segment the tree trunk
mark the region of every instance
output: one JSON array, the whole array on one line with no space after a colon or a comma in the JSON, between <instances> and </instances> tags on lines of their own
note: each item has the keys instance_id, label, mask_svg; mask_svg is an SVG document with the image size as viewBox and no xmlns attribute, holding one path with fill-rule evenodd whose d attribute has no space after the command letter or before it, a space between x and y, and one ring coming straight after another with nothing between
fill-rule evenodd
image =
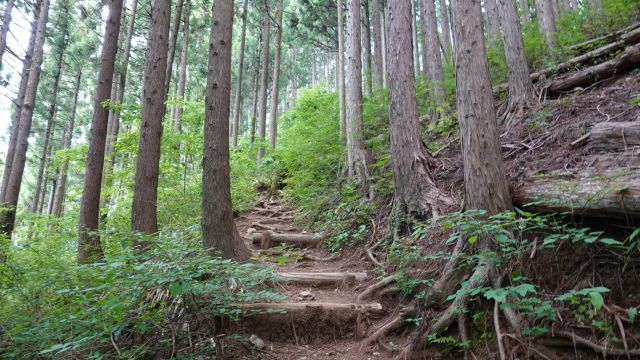
<instances>
[{"instance_id":1,"label":"tree trunk","mask_svg":"<svg viewBox=\"0 0 640 360\"><path fill-rule=\"evenodd\" d=\"M509 100L510 106L515 106L519 111L531 104L535 101L535 94L532 82L530 76L530 72L524 51L523 41L515 2L512 0L497 0L502 30L502 36L504 45L504 49L508 70Z\"/></svg>"},{"instance_id":2,"label":"tree trunk","mask_svg":"<svg viewBox=\"0 0 640 360\"><path fill-rule=\"evenodd\" d=\"M485 95L491 93L491 86L489 78L487 60L482 33L482 22L480 0L452 0L454 32L454 42L456 63L457 103L459 117L464 169L465 195L465 210L482 209L492 213L503 211L511 208L511 201L502 161L501 147L493 97Z\"/></svg>"},{"instance_id":3,"label":"tree trunk","mask_svg":"<svg viewBox=\"0 0 640 360\"><path fill-rule=\"evenodd\" d=\"M60 80L64 65L64 57L68 43L68 29L69 23L68 18L61 26L63 34L60 44L55 44L56 50L56 67L53 74L53 85L50 93L52 97L49 106L47 120L47 124L40 160L34 195L33 196L34 200L32 204L31 211L35 213L38 209L38 203L43 187L43 179L45 176L45 169L48 159L47 152L50 151L49 145L53 130L54 123L57 115L58 97Z\"/></svg>"},{"instance_id":4,"label":"tree trunk","mask_svg":"<svg viewBox=\"0 0 640 360\"><path fill-rule=\"evenodd\" d=\"M487 23L486 32L488 41L490 46L494 44L499 41L500 37L500 24L497 5L497 0L484 0L485 10Z\"/></svg>"},{"instance_id":5,"label":"tree trunk","mask_svg":"<svg viewBox=\"0 0 640 360\"><path fill-rule=\"evenodd\" d=\"M529 23L531 20L531 15L528 0L519 0L520 5L520 9L522 14L521 18L523 22Z\"/></svg>"},{"instance_id":6,"label":"tree trunk","mask_svg":"<svg viewBox=\"0 0 640 360\"><path fill-rule=\"evenodd\" d=\"M10 138L8 146L0 191L0 203L3 203L6 195L9 179L12 169L16 146L20 128L20 116L26 92L34 49L35 42L37 31L38 15L35 13L31 26L31 32L28 47L23 62L23 68L21 74L21 80L17 96L14 102L16 107L15 108L12 121ZM39 2L36 7L40 7Z\"/></svg>"},{"instance_id":7,"label":"tree trunk","mask_svg":"<svg viewBox=\"0 0 640 360\"><path fill-rule=\"evenodd\" d=\"M365 150L364 141L364 134L362 114L362 70L361 66L360 31L361 27L360 10L360 4L358 0L347 0L348 7L347 10L347 61L346 104L347 110L346 115L346 127L348 170L348 176L352 179L356 181L360 191L365 195L368 191L368 167Z\"/></svg>"},{"instance_id":8,"label":"tree trunk","mask_svg":"<svg viewBox=\"0 0 640 360\"><path fill-rule=\"evenodd\" d=\"M575 88L579 86L585 86L590 85L599 80L614 76L618 76L634 69L640 64L640 45L634 45L629 47L617 57L608 61L571 74L563 78L551 82L545 89L549 95L557 95Z\"/></svg>"},{"instance_id":9,"label":"tree trunk","mask_svg":"<svg viewBox=\"0 0 640 360\"><path fill-rule=\"evenodd\" d=\"M430 159L420 135L415 86L412 62L411 23L411 3L406 1L387 1L387 32L394 41L390 43L387 49L388 67L389 116L390 122L389 127L391 142L391 153L394 179L395 199L404 211L422 216L435 215L444 212L446 206L452 205L453 201L446 195L439 190L430 176L428 166Z\"/></svg>"},{"instance_id":10,"label":"tree trunk","mask_svg":"<svg viewBox=\"0 0 640 360\"><path fill-rule=\"evenodd\" d=\"M21 108L19 127L14 157L4 200L3 210L0 214L0 232L5 234L10 237L14 228L15 223L16 211L26 160L26 156L29 144L28 139L30 135L37 92L41 69L49 10L49 0L43 0L40 6L33 54L23 102Z\"/></svg>"},{"instance_id":11,"label":"tree trunk","mask_svg":"<svg viewBox=\"0 0 640 360\"><path fill-rule=\"evenodd\" d=\"M185 97L187 74L188 56L190 19L191 5L190 0L185 0L183 38L182 47L180 57L180 67L177 94L177 100L181 102L185 101ZM181 131L181 124L182 106L178 105L174 110L173 125L176 130Z\"/></svg>"},{"instance_id":12,"label":"tree trunk","mask_svg":"<svg viewBox=\"0 0 640 360\"><path fill-rule=\"evenodd\" d=\"M374 52L373 54L374 62L373 85L375 89L379 89L383 87L384 71L383 58L382 35L383 30L381 20L381 9L380 0L372 0L372 12L371 17L373 28L373 38Z\"/></svg>"},{"instance_id":13,"label":"tree trunk","mask_svg":"<svg viewBox=\"0 0 640 360\"><path fill-rule=\"evenodd\" d=\"M541 33L546 40L547 46L552 49L555 49L556 45L556 41L555 36L556 28L555 19L553 15L553 10L551 6L551 0L535 0L536 15L539 29Z\"/></svg>"},{"instance_id":14,"label":"tree trunk","mask_svg":"<svg viewBox=\"0 0 640 360\"><path fill-rule=\"evenodd\" d=\"M2 64L3 55L5 51L6 47L6 40L12 18L12 12L14 5L14 0L8 0L5 5L5 11L2 18L2 26L0 30L0 64Z\"/></svg>"},{"instance_id":15,"label":"tree trunk","mask_svg":"<svg viewBox=\"0 0 640 360\"><path fill-rule=\"evenodd\" d=\"M604 122L594 125L590 133L590 142L593 147L600 150L607 150L626 151L630 148L640 147L640 117L636 121L628 122Z\"/></svg>"},{"instance_id":16,"label":"tree trunk","mask_svg":"<svg viewBox=\"0 0 640 360\"><path fill-rule=\"evenodd\" d=\"M444 54L448 62L451 60L451 51L452 47L451 42L451 35L449 15L449 8L447 5L446 0L440 0L439 7L441 22L442 45Z\"/></svg>"},{"instance_id":17,"label":"tree trunk","mask_svg":"<svg viewBox=\"0 0 640 360\"><path fill-rule=\"evenodd\" d=\"M414 76L421 72L420 56L419 45L419 39L417 25L417 16L416 5L414 1L415 0L411 0L411 8L412 12L411 19L412 41L413 51Z\"/></svg>"},{"instance_id":18,"label":"tree trunk","mask_svg":"<svg viewBox=\"0 0 640 360\"><path fill-rule=\"evenodd\" d=\"M363 55L364 81L364 88L365 94L369 95L373 93L372 70L372 63L371 40L371 31L369 19L369 4L368 0L364 0L362 6L364 12L364 16L362 20L362 43Z\"/></svg>"},{"instance_id":19,"label":"tree trunk","mask_svg":"<svg viewBox=\"0 0 640 360\"><path fill-rule=\"evenodd\" d=\"M259 116L257 125L258 131L258 139L259 145L257 157L257 162L261 163L264 153L264 144L266 132L267 103L268 91L269 66L270 54L270 18L268 15L269 11L267 2L265 2L264 7L262 37L262 62L260 89L259 112Z\"/></svg>"},{"instance_id":20,"label":"tree trunk","mask_svg":"<svg viewBox=\"0 0 640 360\"><path fill-rule=\"evenodd\" d=\"M104 155L108 122L108 110L102 106L102 102L110 98L110 93L113 80L115 60L117 53L121 14L123 6L123 0L113 0L109 7L109 17L107 21L101 56L101 61L93 108L93 116L91 124L88 153L87 154L86 167L81 204L78 237L78 263L87 263L97 258L102 258L103 254L100 244L100 238L97 233L99 222L99 211L101 184L104 162Z\"/></svg>"},{"instance_id":21,"label":"tree trunk","mask_svg":"<svg viewBox=\"0 0 640 360\"><path fill-rule=\"evenodd\" d=\"M276 17L275 50L273 72L272 82L271 101L269 117L269 143L272 148L276 148L277 134L277 124L279 96L280 71L281 49L282 26L283 6L283 0L278 0L276 12Z\"/></svg>"},{"instance_id":22,"label":"tree trunk","mask_svg":"<svg viewBox=\"0 0 640 360\"><path fill-rule=\"evenodd\" d=\"M436 13L434 0L422 0L422 30L423 38L424 60L427 78L432 82L434 91L439 100L444 100L444 86L442 62L437 30Z\"/></svg>"},{"instance_id":23,"label":"tree trunk","mask_svg":"<svg viewBox=\"0 0 640 360\"><path fill-rule=\"evenodd\" d=\"M337 77L338 83L340 134L341 142L346 145L346 109L345 74L345 64L344 33L344 17L343 13L344 9L344 4L343 0L337 0L338 33L338 62ZM380 34L380 30L375 27L375 5L377 2L379 7L379 0L373 0L374 4L374 38ZM375 67L377 74L378 64L376 63ZM374 83L378 75L374 75ZM379 57L376 53L376 59Z\"/></svg>"},{"instance_id":24,"label":"tree trunk","mask_svg":"<svg viewBox=\"0 0 640 360\"><path fill-rule=\"evenodd\" d=\"M167 99L169 93L174 60L175 56L177 40L180 27L180 23L182 18L182 12L183 4L184 0L177 0L175 10L175 14L171 28L169 33L168 48L167 60L165 80L165 99ZM169 10L169 18L171 13L171 10Z\"/></svg>"},{"instance_id":25,"label":"tree trunk","mask_svg":"<svg viewBox=\"0 0 640 360\"><path fill-rule=\"evenodd\" d=\"M231 184L229 162L229 144L228 137L230 102L232 37L233 13L233 0L215 0L212 11L213 15L210 37L208 72L205 103L202 212L202 232L203 246L211 250L212 254L219 252L223 257L241 261L245 260L250 256L250 252L240 236L234 223L230 189Z\"/></svg>"},{"instance_id":26,"label":"tree trunk","mask_svg":"<svg viewBox=\"0 0 640 360\"><path fill-rule=\"evenodd\" d=\"M168 40L171 5L171 0L156 0L153 5L151 27L149 31L149 43L145 63L142 98L143 105L138 154L136 161L136 170L131 219L132 219L132 231L155 235L158 231L157 218L157 192L159 173L160 149L163 127L164 105L166 93L156 89L163 89L166 81L164 77L167 73ZM150 244L143 241L134 245L140 251L146 250Z\"/></svg>"},{"instance_id":27,"label":"tree trunk","mask_svg":"<svg viewBox=\"0 0 640 360\"><path fill-rule=\"evenodd\" d=\"M252 112L250 128L250 143L253 144L255 143L256 128L256 124L258 116L258 100L260 80L260 62L262 46L256 46L256 53L254 75L252 103Z\"/></svg>"},{"instance_id":28,"label":"tree trunk","mask_svg":"<svg viewBox=\"0 0 640 360\"><path fill-rule=\"evenodd\" d=\"M107 133L107 143L105 149L105 157L106 161L103 172L103 177L104 189L110 189L112 185L112 180L111 176L115 163L115 150L114 146L118 138L120 125L119 120L119 111L115 110L110 115ZM135 25L135 21L137 10L137 1L133 1L129 22L126 31L126 37L124 50L119 73L119 81L116 87L116 94L114 103L119 104L123 103L128 73L128 67L131 49L131 44ZM100 221L104 223L107 219L108 208L110 203L111 195L108 190L101 198L100 208L104 210ZM124 12L122 18L124 20Z\"/></svg>"},{"instance_id":29,"label":"tree trunk","mask_svg":"<svg viewBox=\"0 0 640 360\"><path fill-rule=\"evenodd\" d=\"M82 66L77 66L75 78L74 93L70 116L65 129L63 144L63 149L70 149L73 137L76 113L82 75ZM64 159L58 171L58 178L56 182L55 196L53 201L52 214L57 217L62 217L63 204L66 193L66 185L69 161Z\"/></svg>"},{"instance_id":30,"label":"tree trunk","mask_svg":"<svg viewBox=\"0 0 640 360\"><path fill-rule=\"evenodd\" d=\"M239 59L237 80L236 85L235 104L233 132L232 139L233 146L235 149L238 145L239 128L242 109L241 110L242 98L242 88L244 65L245 47L247 23L248 0L244 0L242 19L242 27ZM280 29L276 36L281 33Z\"/></svg>"}]
</instances>

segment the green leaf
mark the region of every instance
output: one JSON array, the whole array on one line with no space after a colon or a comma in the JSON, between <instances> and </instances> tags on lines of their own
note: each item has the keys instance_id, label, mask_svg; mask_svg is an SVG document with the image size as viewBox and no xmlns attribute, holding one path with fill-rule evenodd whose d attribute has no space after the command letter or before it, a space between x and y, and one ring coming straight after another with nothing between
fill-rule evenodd
<instances>
[{"instance_id":1,"label":"green leaf","mask_svg":"<svg viewBox=\"0 0 640 360\"><path fill-rule=\"evenodd\" d=\"M496 234L494 237L495 240L500 243L505 243L510 242L510 238L507 236L503 234Z\"/></svg>"},{"instance_id":2,"label":"green leaf","mask_svg":"<svg viewBox=\"0 0 640 360\"><path fill-rule=\"evenodd\" d=\"M629 319L633 324L637 318L638 312L637 308L631 308L627 309L627 315Z\"/></svg>"},{"instance_id":3,"label":"green leaf","mask_svg":"<svg viewBox=\"0 0 640 360\"><path fill-rule=\"evenodd\" d=\"M471 235L468 239L469 244L473 245L477 242L478 238L477 234L472 236Z\"/></svg>"},{"instance_id":4,"label":"green leaf","mask_svg":"<svg viewBox=\"0 0 640 360\"><path fill-rule=\"evenodd\" d=\"M600 310L604 305L604 299L602 295L598 292L589 292L590 300L592 304L596 310Z\"/></svg>"},{"instance_id":5,"label":"green leaf","mask_svg":"<svg viewBox=\"0 0 640 360\"><path fill-rule=\"evenodd\" d=\"M599 240L601 243L612 246L619 246L623 245L623 243L619 241L609 238L604 238Z\"/></svg>"}]
</instances>

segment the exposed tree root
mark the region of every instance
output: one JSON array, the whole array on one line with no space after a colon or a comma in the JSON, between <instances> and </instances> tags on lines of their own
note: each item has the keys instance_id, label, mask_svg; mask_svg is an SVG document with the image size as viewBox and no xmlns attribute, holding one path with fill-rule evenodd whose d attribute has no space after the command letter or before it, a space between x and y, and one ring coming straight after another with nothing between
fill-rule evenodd
<instances>
[{"instance_id":1,"label":"exposed tree root","mask_svg":"<svg viewBox=\"0 0 640 360\"><path fill-rule=\"evenodd\" d=\"M360 294L357 299L360 302L366 300L370 298L375 294L380 291L386 287L391 283L398 279L398 275L394 274L386 277L380 281L370 286L361 293Z\"/></svg>"},{"instance_id":2,"label":"exposed tree root","mask_svg":"<svg viewBox=\"0 0 640 360\"><path fill-rule=\"evenodd\" d=\"M640 349L633 349L626 351L625 349L621 349L598 344L590 340L577 335L571 332L565 331L560 331L555 333L554 334L554 338L561 338L569 340L571 342L561 343L545 343L546 346L581 346L592 350L605 356L630 356L635 357L640 356Z\"/></svg>"},{"instance_id":3,"label":"exposed tree root","mask_svg":"<svg viewBox=\"0 0 640 360\"><path fill-rule=\"evenodd\" d=\"M405 320L407 317L414 316L417 312L415 307L402 307L397 315L389 321L379 328L365 339L362 344L362 347L368 346L378 341L388 334L400 328L405 324Z\"/></svg>"}]
</instances>

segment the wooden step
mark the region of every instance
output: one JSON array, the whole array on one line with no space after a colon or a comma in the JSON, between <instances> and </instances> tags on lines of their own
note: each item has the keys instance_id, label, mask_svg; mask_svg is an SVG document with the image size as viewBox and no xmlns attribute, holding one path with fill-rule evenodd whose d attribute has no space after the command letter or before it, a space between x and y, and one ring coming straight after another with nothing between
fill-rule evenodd
<instances>
[{"instance_id":1,"label":"wooden step","mask_svg":"<svg viewBox=\"0 0 640 360\"><path fill-rule=\"evenodd\" d=\"M325 272L319 273L298 272L294 273L276 273L276 281L285 283L305 285L325 285L348 286L352 286L356 284L365 281L368 277L366 273L362 272L357 273L341 272Z\"/></svg>"},{"instance_id":2,"label":"wooden step","mask_svg":"<svg viewBox=\"0 0 640 360\"><path fill-rule=\"evenodd\" d=\"M377 319L382 316L383 308L380 303L334 303L312 302L302 302L298 303L263 303L245 304L238 306L245 312L239 324L242 332L256 335L264 340L300 344L307 344L319 341L350 338L361 338L366 336L368 319Z\"/></svg>"},{"instance_id":3,"label":"wooden step","mask_svg":"<svg viewBox=\"0 0 640 360\"><path fill-rule=\"evenodd\" d=\"M324 239L324 234L288 234L276 233L269 231L265 231L263 232L250 234L253 244L260 244L261 249L267 249L278 243L285 243L309 247L317 247Z\"/></svg>"}]
</instances>

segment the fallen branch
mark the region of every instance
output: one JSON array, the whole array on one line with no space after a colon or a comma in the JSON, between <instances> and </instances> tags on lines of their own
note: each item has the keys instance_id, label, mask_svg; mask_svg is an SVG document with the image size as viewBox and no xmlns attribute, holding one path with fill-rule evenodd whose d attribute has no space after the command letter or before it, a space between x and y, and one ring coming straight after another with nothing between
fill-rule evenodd
<instances>
[{"instance_id":1,"label":"fallen branch","mask_svg":"<svg viewBox=\"0 0 640 360\"><path fill-rule=\"evenodd\" d=\"M351 286L358 282L364 282L367 278L367 273L350 273L346 272L324 273L276 273L276 281L297 284L303 284L307 285L311 284L316 285L347 285Z\"/></svg>"},{"instance_id":2,"label":"fallen branch","mask_svg":"<svg viewBox=\"0 0 640 360\"><path fill-rule=\"evenodd\" d=\"M554 337L558 337L567 339L571 341L574 345L580 345L590 349L605 356L640 356L640 349L625 350L595 343L590 340L577 335L571 332L563 331L559 331L554 334Z\"/></svg>"},{"instance_id":3,"label":"fallen branch","mask_svg":"<svg viewBox=\"0 0 640 360\"><path fill-rule=\"evenodd\" d=\"M361 293L360 294L357 299L360 302L370 298L376 293L386 287L391 283L397 280L399 276L394 274L386 277L374 284L370 286Z\"/></svg>"},{"instance_id":4,"label":"fallen branch","mask_svg":"<svg viewBox=\"0 0 640 360\"><path fill-rule=\"evenodd\" d=\"M640 121L633 121L631 122L605 122L596 124L591 131L591 138L590 143L596 148L603 150L621 150L626 151L629 147L640 146Z\"/></svg>"},{"instance_id":5,"label":"fallen branch","mask_svg":"<svg viewBox=\"0 0 640 360\"><path fill-rule=\"evenodd\" d=\"M593 39L587 40L583 42L569 46L568 49L575 51L581 52L585 49L589 49L595 44L599 44L605 42L609 42L619 40L620 36L639 27L640 27L640 23L636 23L627 27L612 33L607 34Z\"/></svg>"}]
</instances>

